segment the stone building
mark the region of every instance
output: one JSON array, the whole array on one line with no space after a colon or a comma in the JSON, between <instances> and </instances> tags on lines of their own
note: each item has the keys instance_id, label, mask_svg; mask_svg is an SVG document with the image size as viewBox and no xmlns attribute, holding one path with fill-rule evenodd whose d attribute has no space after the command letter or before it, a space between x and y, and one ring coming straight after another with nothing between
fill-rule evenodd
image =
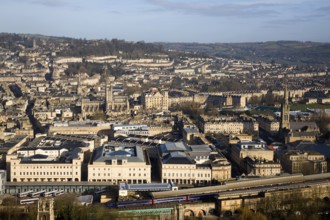
<instances>
[{"instance_id":1,"label":"stone building","mask_svg":"<svg viewBox=\"0 0 330 220\"><path fill-rule=\"evenodd\" d=\"M245 165L244 168L246 170L246 174L250 175L259 176L273 176L281 174L281 164L278 162L271 161L263 159L257 159L249 157L246 157L244 160Z\"/></svg>"},{"instance_id":2,"label":"stone building","mask_svg":"<svg viewBox=\"0 0 330 220\"><path fill-rule=\"evenodd\" d=\"M327 171L327 162L324 155L314 152L291 151L290 151L281 156L280 162L285 172L287 172L291 174L298 173L302 173L306 175L311 174L326 173Z\"/></svg>"},{"instance_id":3,"label":"stone building","mask_svg":"<svg viewBox=\"0 0 330 220\"><path fill-rule=\"evenodd\" d=\"M12 182L67 182L74 181L78 182L81 181L82 173L82 165L84 157L84 152L91 150L88 144L80 141L67 139L47 137L40 137L31 142L29 146L20 148L7 155L6 160L9 175L7 178Z\"/></svg>"},{"instance_id":4,"label":"stone building","mask_svg":"<svg viewBox=\"0 0 330 220\"><path fill-rule=\"evenodd\" d=\"M199 124L199 127L203 133L213 133L234 134L243 134L241 133L250 134L257 133L259 130L259 126L258 122L253 119L248 119L229 117L225 116L221 117L209 117L202 115L204 116L200 116L198 124Z\"/></svg>"},{"instance_id":5,"label":"stone building","mask_svg":"<svg viewBox=\"0 0 330 220\"><path fill-rule=\"evenodd\" d=\"M83 119L84 119L89 116L93 116L102 112L103 112L102 107L102 100L94 99L88 99L82 98L81 101L81 112Z\"/></svg>"},{"instance_id":6,"label":"stone building","mask_svg":"<svg viewBox=\"0 0 330 220\"><path fill-rule=\"evenodd\" d=\"M152 111L155 110L161 111L168 110L169 102L168 91L165 90L160 92L157 88L152 88L151 90L142 94L141 99L142 104L144 109Z\"/></svg>"},{"instance_id":7,"label":"stone building","mask_svg":"<svg viewBox=\"0 0 330 220\"><path fill-rule=\"evenodd\" d=\"M284 98L283 102L281 106L281 116L280 129L282 130L286 129L290 129L290 110L288 98L288 93L287 86L286 84L284 94Z\"/></svg>"},{"instance_id":8,"label":"stone building","mask_svg":"<svg viewBox=\"0 0 330 220\"><path fill-rule=\"evenodd\" d=\"M316 140L319 133L319 129L316 123L315 122L311 122L300 121L296 122L290 122L290 128L285 138L286 143L291 143L297 141L314 141Z\"/></svg>"},{"instance_id":9,"label":"stone building","mask_svg":"<svg viewBox=\"0 0 330 220\"><path fill-rule=\"evenodd\" d=\"M51 199L45 198L41 198L43 199L39 199L38 203L38 207L37 220L53 220L55 219L54 206L54 200L52 197Z\"/></svg>"},{"instance_id":10,"label":"stone building","mask_svg":"<svg viewBox=\"0 0 330 220\"><path fill-rule=\"evenodd\" d=\"M277 134L279 132L280 126L280 122L274 119L274 118L269 117L265 117L259 116L258 119L259 127L263 129L265 131L270 134Z\"/></svg>"},{"instance_id":11,"label":"stone building","mask_svg":"<svg viewBox=\"0 0 330 220\"><path fill-rule=\"evenodd\" d=\"M208 184L214 181L222 181L231 178L231 165L224 156L214 151L207 145L188 145L182 142L168 143L160 145L158 153L159 159L159 165L161 176L161 181L164 183L168 183L173 182L177 184Z\"/></svg>"},{"instance_id":12,"label":"stone building","mask_svg":"<svg viewBox=\"0 0 330 220\"><path fill-rule=\"evenodd\" d=\"M231 147L231 157L233 161L237 164L244 173L249 174L255 175L266 176L280 174L281 170L280 163L278 162L274 162L274 152L266 148L265 142L256 140L258 141L241 141Z\"/></svg>"},{"instance_id":13,"label":"stone building","mask_svg":"<svg viewBox=\"0 0 330 220\"><path fill-rule=\"evenodd\" d=\"M94 120L87 120L83 121L79 121L59 122L54 122L49 128L48 133L49 135L56 134L66 134L70 135L83 134L83 135L90 134L94 135L99 133L105 131L109 132L110 128L110 123Z\"/></svg>"},{"instance_id":14,"label":"stone building","mask_svg":"<svg viewBox=\"0 0 330 220\"><path fill-rule=\"evenodd\" d=\"M126 145L114 143L110 142L95 150L88 166L88 182L108 182L111 184L117 184L120 182L125 182L131 184L151 183L151 166L148 154L141 147L133 145Z\"/></svg>"},{"instance_id":15,"label":"stone building","mask_svg":"<svg viewBox=\"0 0 330 220\"><path fill-rule=\"evenodd\" d=\"M105 86L105 109L107 114L109 115L113 115L128 114L130 111L129 99L127 96L114 94L113 88L114 78L115 77L106 77Z\"/></svg>"}]
</instances>

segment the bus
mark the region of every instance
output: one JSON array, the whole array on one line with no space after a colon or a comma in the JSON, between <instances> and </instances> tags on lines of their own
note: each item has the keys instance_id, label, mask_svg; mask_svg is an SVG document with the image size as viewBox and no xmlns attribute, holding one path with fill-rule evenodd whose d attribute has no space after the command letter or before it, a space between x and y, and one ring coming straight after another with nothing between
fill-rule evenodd
<instances>
[{"instance_id":1,"label":"bus","mask_svg":"<svg viewBox=\"0 0 330 220\"><path fill-rule=\"evenodd\" d=\"M44 192L43 195L45 197L49 197L54 195L58 190L52 190L54 191Z\"/></svg>"},{"instance_id":2,"label":"bus","mask_svg":"<svg viewBox=\"0 0 330 220\"><path fill-rule=\"evenodd\" d=\"M17 194L18 197L21 198L26 197L30 194L34 192L32 191L25 191L27 192L22 192Z\"/></svg>"},{"instance_id":3,"label":"bus","mask_svg":"<svg viewBox=\"0 0 330 220\"><path fill-rule=\"evenodd\" d=\"M41 194L45 193L45 190L41 190L43 191L34 192L36 193L32 193L29 195L33 198L40 197L41 195Z\"/></svg>"},{"instance_id":4,"label":"bus","mask_svg":"<svg viewBox=\"0 0 330 220\"><path fill-rule=\"evenodd\" d=\"M56 196L64 194L64 190L59 190L55 192L54 195L55 196Z\"/></svg>"},{"instance_id":5,"label":"bus","mask_svg":"<svg viewBox=\"0 0 330 220\"><path fill-rule=\"evenodd\" d=\"M31 198L27 199L24 199L20 200L20 203L21 205L26 204L31 204L36 202L40 199L38 198Z\"/></svg>"}]
</instances>

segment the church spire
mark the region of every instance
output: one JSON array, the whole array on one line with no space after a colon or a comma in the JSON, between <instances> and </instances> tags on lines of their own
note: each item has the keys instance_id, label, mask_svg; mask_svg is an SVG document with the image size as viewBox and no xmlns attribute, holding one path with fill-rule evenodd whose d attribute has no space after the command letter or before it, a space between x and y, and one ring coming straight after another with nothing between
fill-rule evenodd
<instances>
[{"instance_id":1,"label":"church spire","mask_svg":"<svg viewBox=\"0 0 330 220\"><path fill-rule=\"evenodd\" d=\"M107 65L103 65L103 74L105 77L109 74L106 73L108 73L108 69Z\"/></svg>"},{"instance_id":2,"label":"church spire","mask_svg":"<svg viewBox=\"0 0 330 220\"><path fill-rule=\"evenodd\" d=\"M108 70L107 65L104 65L103 69L103 73L105 85L105 109L108 114L111 111L112 107L113 98L112 83L107 71Z\"/></svg>"},{"instance_id":3,"label":"church spire","mask_svg":"<svg viewBox=\"0 0 330 220\"><path fill-rule=\"evenodd\" d=\"M288 97L289 97L287 86L287 81L285 84L284 97L284 99L282 103L281 110L281 129L289 129L290 127L290 110Z\"/></svg>"}]
</instances>

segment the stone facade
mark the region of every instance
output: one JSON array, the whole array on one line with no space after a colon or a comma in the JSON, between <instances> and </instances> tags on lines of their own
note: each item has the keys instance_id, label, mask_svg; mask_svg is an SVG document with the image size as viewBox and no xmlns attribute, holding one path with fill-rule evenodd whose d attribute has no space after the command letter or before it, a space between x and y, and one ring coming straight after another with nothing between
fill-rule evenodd
<instances>
[{"instance_id":1,"label":"stone facade","mask_svg":"<svg viewBox=\"0 0 330 220\"><path fill-rule=\"evenodd\" d=\"M138 146L123 146L122 144L108 143L99 148L94 151L93 157L90 162L88 166L88 181L93 182L108 182L111 184L117 184L120 182L127 182L128 184L147 183L151 183L151 166L148 154Z\"/></svg>"},{"instance_id":2,"label":"stone facade","mask_svg":"<svg viewBox=\"0 0 330 220\"><path fill-rule=\"evenodd\" d=\"M141 99L142 104L144 109L147 110L162 110L160 111L168 110L169 102L168 91L164 91L160 92L157 88L153 88L148 92L142 94Z\"/></svg>"},{"instance_id":3,"label":"stone facade","mask_svg":"<svg viewBox=\"0 0 330 220\"><path fill-rule=\"evenodd\" d=\"M292 174L296 173L311 174L326 173L327 171L327 161L325 160L325 156L318 153L309 152L291 151L281 156L281 164L285 172Z\"/></svg>"}]
</instances>

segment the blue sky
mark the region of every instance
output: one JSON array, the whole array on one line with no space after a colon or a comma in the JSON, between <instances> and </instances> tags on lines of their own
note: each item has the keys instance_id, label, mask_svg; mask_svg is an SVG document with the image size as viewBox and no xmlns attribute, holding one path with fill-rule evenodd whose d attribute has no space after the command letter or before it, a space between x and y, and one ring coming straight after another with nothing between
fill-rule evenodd
<instances>
[{"instance_id":1,"label":"blue sky","mask_svg":"<svg viewBox=\"0 0 330 220\"><path fill-rule=\"evenodd\" d=\"M115 38L133 41L160 42L199 42L203 43L224 42L248 42L282 40L292 40L330 42L330 0L0 0L0 32L28 33L91 39L110 39Z\"/></svg>"}]
</instances>

